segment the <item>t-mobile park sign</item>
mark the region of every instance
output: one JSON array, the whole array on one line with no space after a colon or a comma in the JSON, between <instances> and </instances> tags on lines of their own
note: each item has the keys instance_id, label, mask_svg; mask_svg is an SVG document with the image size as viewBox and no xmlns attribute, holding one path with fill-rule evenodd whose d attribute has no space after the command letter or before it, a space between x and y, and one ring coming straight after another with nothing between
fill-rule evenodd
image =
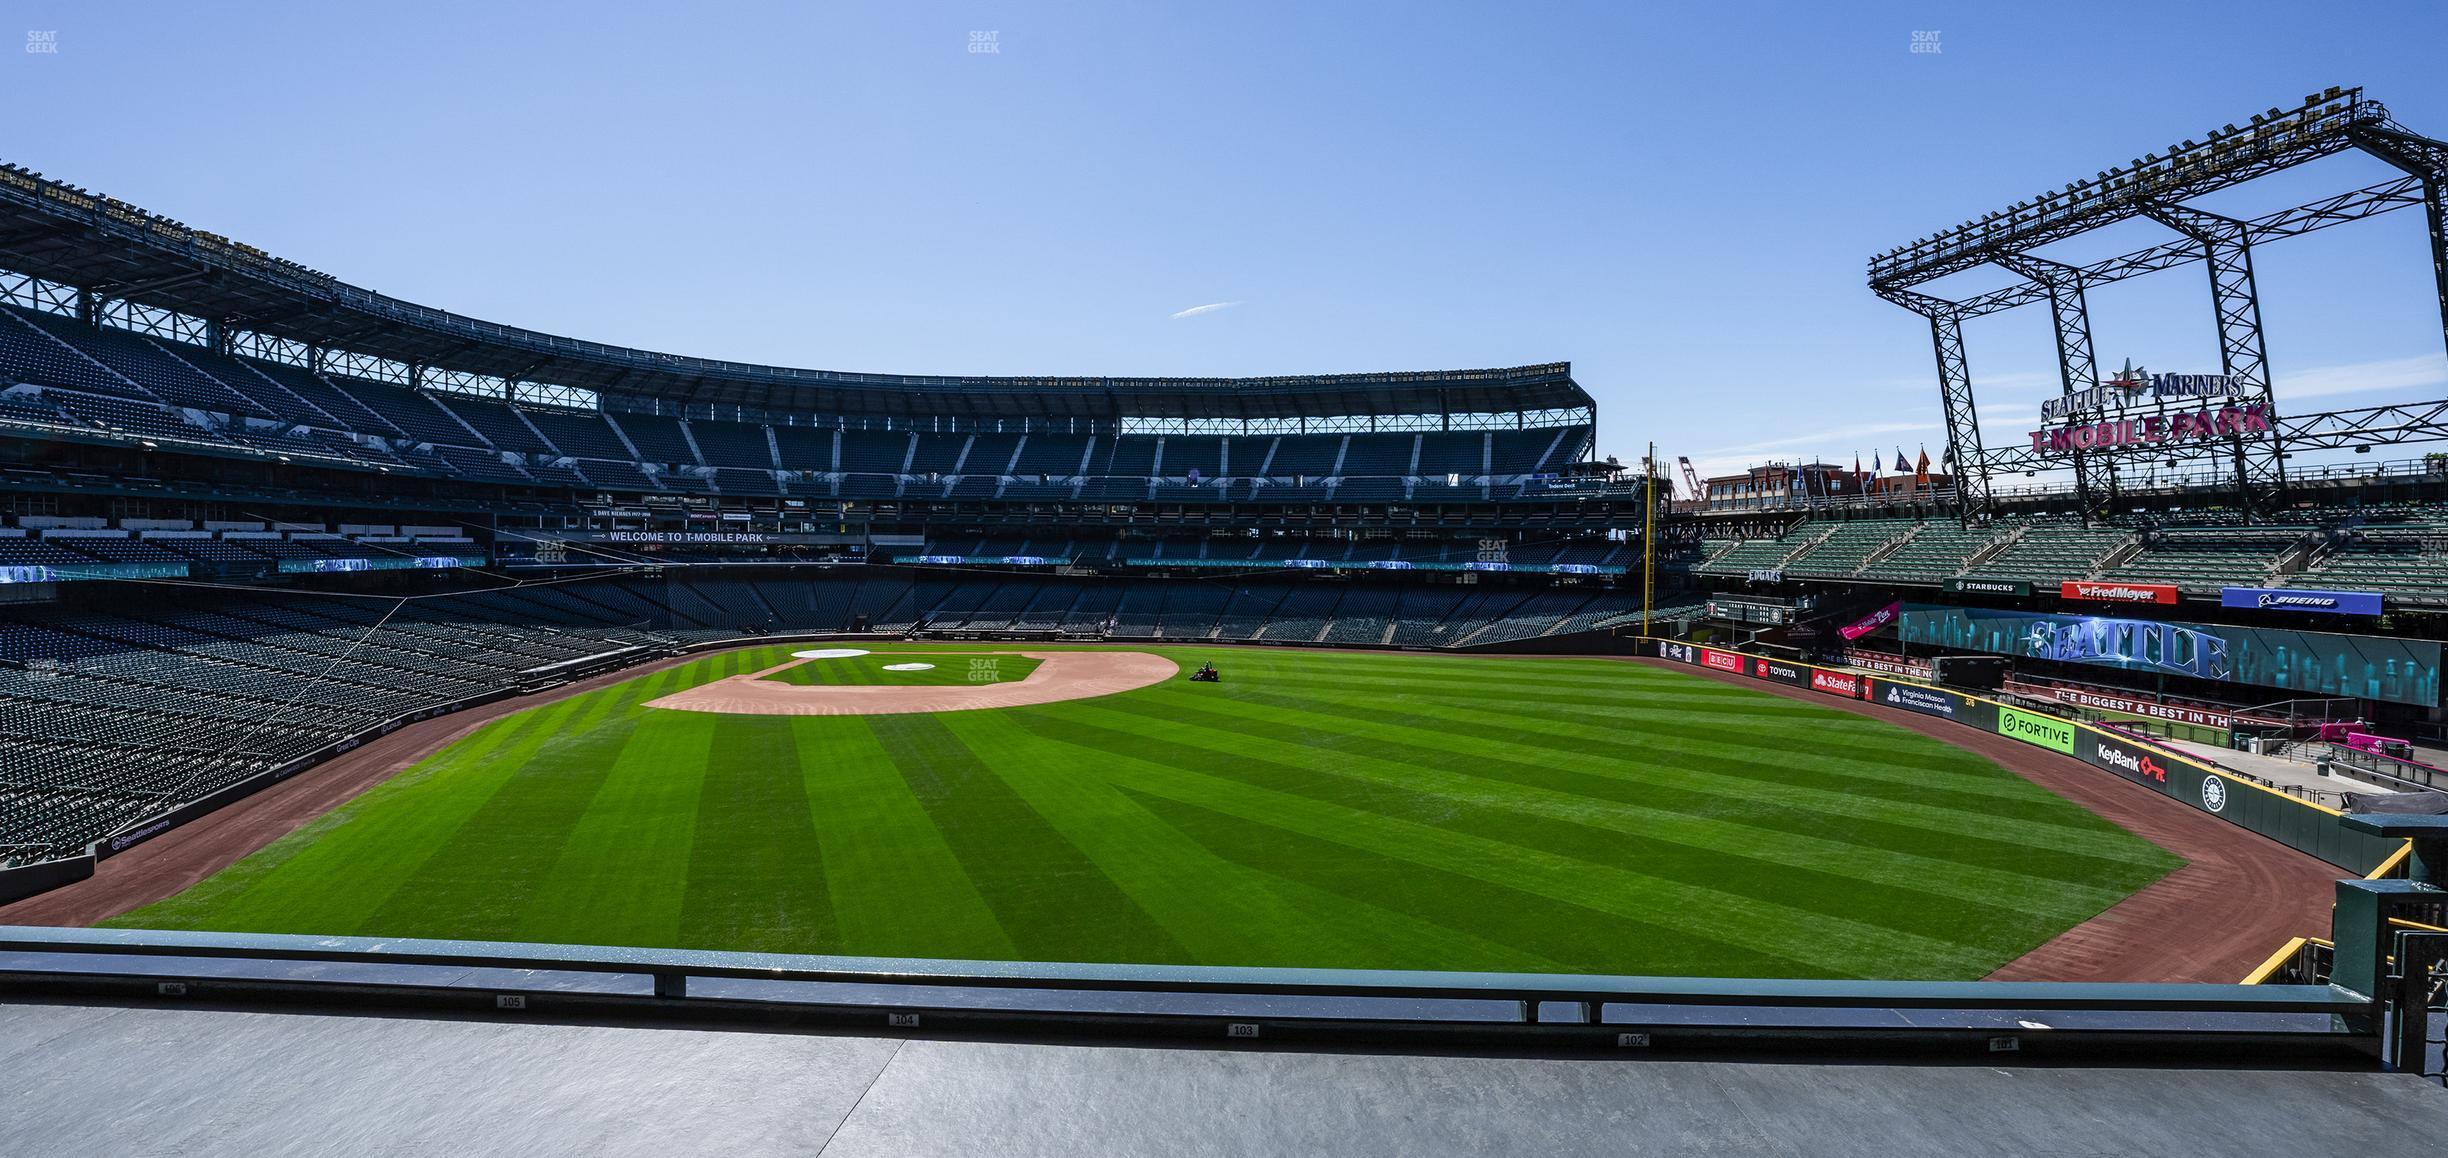
<instances>
[{"instance_id":1,"label":"t-mobile park sign","mask_svg":"<svg viewBox=\"0 0 2448 1158\"><path fill-rule=\"evenodd\" d=\"M2034 453L2058 454L2139 446L2168 445L2272 433L2272 416L2266 403L2253 403L2244 405L2104 421L2029 432Z\"/></svg>"}]
</instances>

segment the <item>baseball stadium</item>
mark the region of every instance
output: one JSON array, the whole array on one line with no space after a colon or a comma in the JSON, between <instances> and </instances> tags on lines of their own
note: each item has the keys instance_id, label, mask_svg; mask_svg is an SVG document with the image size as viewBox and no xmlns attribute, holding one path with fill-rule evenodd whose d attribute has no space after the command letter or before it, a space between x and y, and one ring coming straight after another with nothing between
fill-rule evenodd
<instances>
[{"instance_id":1,"label":"baseball stadium","mask_svg":"<svg viewBox=\"0 0 2448 1158\"><path fill-rule=\"evenodd\" d=\"M2448 149L2357 88L2333 88L1870 258L1867 289L1934 350L1943 442L1868 467L1806 457L1705 470L1624 430L1570 363L1256 377L1031 377L797 369L584 341L395 298L25 167L0 166L0 1050L0 1151L165 1133L190 1152L277 1152L311 1129L339 1150L602 1152L572 1121L628 1122L615 1150L765 1152L806 1136L750 1104L806 1073L832 1137L885 1153L1152 1149L1172 1125L1080 1126L1047 1107L1078 1103L1221 1130L1239 1112L1300 1122L1225 1151L1348 1150L1302 1086L1352 1090L1405 1153L1515 1148L1435 1125L1448 1087L1589 1131L1591 1106L1673 1100L1676 1082L1745 1082L1798 1129L1813 1085L1866 1082L1899 1107L1836 1130L1921 1132L1932 1152L2026 1152L2042 1119L2123 1133L2162 1111L2184 1118L2194 1152L2268 1153L2277 1114L2289 1153L2398 1148L2448 1127L2439 1015L2448 967L2448 455L2448 399L2319 411L2268 355L2252 255L2301 234L2390 215L2420 222L2448 335ZM2206 274L2221 363L2159 373L2095 356L2090 313L2121 279ZM1977 408L1964 322L2017 309L2048 320L2055 359L2030 429ZM2385 167L2379 182L2244 218L2196 202L2340 153ZM378 1087L424 1106L545 1098L561 1125L494 1137L440 1109L342 1110ZM1930 1095L2025 1121L2011 1137L1928 1121ZM2124 225L2163 239L2117 257L2034 252ZM1659 1108L1606 1128L1689 1130ZM1946 280L1975 268L2007 276L1977 293ZM1213 1107L1167 1083L1219 1082ZM2016 1094L1970 1074L2057 1084Z\"/></svg>"}]
</instances>

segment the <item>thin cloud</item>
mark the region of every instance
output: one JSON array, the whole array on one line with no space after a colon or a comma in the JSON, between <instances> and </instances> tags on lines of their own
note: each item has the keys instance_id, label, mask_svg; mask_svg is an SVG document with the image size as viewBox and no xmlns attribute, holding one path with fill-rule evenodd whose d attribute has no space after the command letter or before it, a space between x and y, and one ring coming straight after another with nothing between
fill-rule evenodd
<instances>
[{"instance_id":1,"label":"thin cloud","mask_svg":"<svg viewBox=\"0 0 2448 1158\"><path fill-rule=\"evenodd\" d=\"M2374 360L2315 368L2296 373L2278 372L2274 390L2283 409L2289 399L2429 388L2448 383L2448 363L2433 354L2401 358Z\"/></svg>"},{"instance_id":2,"label":"thin cloud","mask_svg":"<svg viewBox=\"0 0 2448 1158\"><path fill-rule=\"evenodd\" d=\"M1170 320L1180 320L1212 313L1235 307L1243 303L1239 301L1224 301L1198 305L1170 314Z\"/></svg>"}]
</instances>

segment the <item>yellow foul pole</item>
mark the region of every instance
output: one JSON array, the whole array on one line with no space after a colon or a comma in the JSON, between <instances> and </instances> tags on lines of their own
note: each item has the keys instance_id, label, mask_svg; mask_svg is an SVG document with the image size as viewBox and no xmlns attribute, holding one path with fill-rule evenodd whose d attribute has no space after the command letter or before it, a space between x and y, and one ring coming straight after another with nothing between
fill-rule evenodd
<instances>
[{"instance_id":1,"label":"yellow foul pole","mask_svg":"<svg viewBox=\"0 0 2448 1158\"><path fill-rule=\"evenodd\" d=\"M1651 610L1654 605L1654 537L1655 491L1657 477L1655 445L1653 441L1648 444L1648 453L1643 462L1644 471L1643 594L1642 636L1651 637Z\"/></svg>"}]
</instances>

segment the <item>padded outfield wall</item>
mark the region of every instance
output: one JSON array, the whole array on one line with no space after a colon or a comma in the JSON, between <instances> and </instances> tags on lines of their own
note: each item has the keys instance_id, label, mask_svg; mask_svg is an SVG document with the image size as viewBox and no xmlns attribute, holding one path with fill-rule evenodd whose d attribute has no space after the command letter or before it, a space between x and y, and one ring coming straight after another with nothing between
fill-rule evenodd
<instances>
[{"instance_id":1,"label":"padded outfield wall","mask_svg":"<svg viewBox=\"0 0 2448 1158\"><path fill-rule=\"evenodd\" d=\"M2088 724L1920 683L1676 641L1649 640L1642 651L1667 660L1941 718L1975 730L2001 735L2082 761L2358 875L2372 874L2404 848L2404 842L2350 830L2341 823L2342 812L2222 773L2182 753Z\"/></svg>"}]
</instances>

